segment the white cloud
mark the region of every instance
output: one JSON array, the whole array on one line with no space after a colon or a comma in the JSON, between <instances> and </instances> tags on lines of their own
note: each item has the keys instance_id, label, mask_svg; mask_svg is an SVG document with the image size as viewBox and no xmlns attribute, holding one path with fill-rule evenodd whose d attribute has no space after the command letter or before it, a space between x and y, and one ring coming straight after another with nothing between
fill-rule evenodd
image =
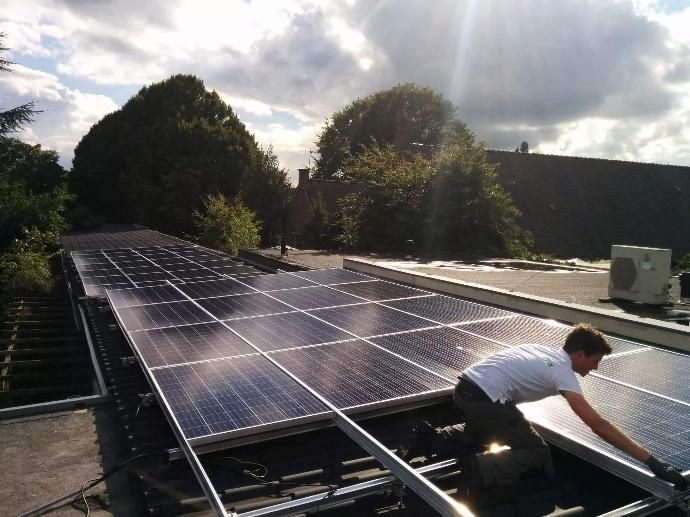
<instances>
[{"instance_id":1,"label":"white cloud","mask_svg":"<svg viewBox=\"0 0 690 517\"><path fill-rule=\"evenodd\" d=\"M489 147L511 149L527 138L533 150L615 158L625 158L690 164L690 116L686 98L690 82L690 7L669 11L664 0L622 0L591 2L576 0L524 0L509 7L501 0L437 0L431 4L411 0L327 2L301 1L151 0L80 2L69 0L26 0L8 3L0 14L0 24L15 61L21 63L23 57L49 62L59 76L40 71L31 59L12 74L0 74L0 97L42 101L46 110L33 127L33 137L60 144L66 155L100 115L117 107L100 87L142 86L177 73L195 73L232 106L252 116L251 129L263 145L272 143L283 165L291 169L305 164L320 126L334 112L356 98L403 81L434 87L458 106L460 115Z\"/></svg>"}]
</instances>

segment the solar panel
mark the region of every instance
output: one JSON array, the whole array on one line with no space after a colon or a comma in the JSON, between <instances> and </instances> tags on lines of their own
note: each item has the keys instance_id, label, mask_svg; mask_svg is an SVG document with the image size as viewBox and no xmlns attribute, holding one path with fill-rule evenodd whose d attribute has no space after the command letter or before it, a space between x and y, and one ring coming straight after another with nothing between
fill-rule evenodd
<instances>
[{"instance_id":1,"label":"solar panel","mask_svg":"<svg viewBox=\"0 0 690 517\"><path fill-rule=\"evenodd\" d=\"M690 470L690 413L687 406L597 377L587 376L580 381L586 398L601 415L613 422L634 440L647 446L654 455L679 467L684 470ZM536 402L520 405L520 408L530 420L576 442L603 453L627 465L641 466L641 464L599 438L574 414L563 397L555 396Z\"/></svg>"},{"instance_id":2,"label":"solar panel","mask_svg":"<svg viewBox=\"0 0 690 517\"><path fill-rule=\"evenodd\" d=\"M281 314L227 321L227 325L262 351L268 351L350 339L354 337L330 325L301 312L292 312Z\"/></svg>"},{"instance_id":3,"label":"solar panel","mask_svg":"<svg viewBox=\"0 0 690 517\"><path fill-rule=\"evenodd\" d=\"M197 324L159 329L130 332L130 337L139 351L147 367L151 368L240 355L256 353L256 350L232 332L219 323L214 322L205 324Z\"/></svg>"},{"instance_id":4,"label":"solar panel","mask_svg":"<svg viewBox=\"0 0 690 517\"><path fill-rule=\"evenodd\" d=\"M210 435L218 435L243 429L250 429L255 432L268 425L282 421L300 419L321 414L328 410L325 406L286 374L261 355L240 356L231 360L220 360L156 369L151 372L186 439L197 439Z\"/></svg>"},{"instance_id":5,"label":"solar panel","mask_svg":"<svg viewBox=\"0 0 690 517\"><path fill-rule=\"evenodd\" d=\"M132 288L115 290L111 290L109 294L112 306L116 308L137 305L145 305L149 304L170 302L187 300L175 287L167 286L160 286L141 288Z\"/></svg>"},{"instance_id":6,"label":"solar panel","mask_svg":"<svg viewBox=\"0 0 690 517\"><path fill-rule=\"evenodd\" d=\"M513 317L516 313L492 307L445 296L425 297L384 302L385 305L417 315L444 324L449 324L493 318Z\"/></svg>"},{"instance_id":7,"label":"solar panel","mask_svg":"<svg viewBox=\"0 0 690 517\"><path fill-rule=\"evenodd\" d=\"M332 307L344 305L366 303L362 299L351 296L328 287L320 286L316 286L270 292L271 296L297 308L303 310L319 308Z\"/></svg>"},{"instance_id":8,"label":"solar panel","mask_svg":"<svg viewBox=\"0 0 690 517\"><path fill-rule=\"evenodd\" d=\"M403 356L450 379L455 379L465 369L487 356L506 350L504 346L467 334L462 333L453 328L441 327L431 329L375 338L371 338L372 342L390 351Z\"/></svg>"},{"instance_id":9,"label":"solar panel","mask_svg":"<svg viewBox=\"0 0 690 517\"><path fill-rule=\"evenodd\" d=\"M116 311L127 331L144 330L188 324L209 322L214 320L190 301L177 302L117 308Z\"/></svg>"},{"instance_id":10,"label":"solar panel","mask_svg":"<svg viewBox=\"0 0 690 517\"><path fill-rule=\"evenodd\" d=\"M313 282L304 279L293 275L284 273L282 274L275 274L244 278L240 281L260 291L271 291L275 290L295 288L315 286Z\"/></svg>"},{"instance_id":11,"label":"solar panel","mask_svg":"<svg viewBox=\"0 0 690 517\"><path fill-rule=\"evenodd\" d=\"M563 346L564 340L572 328L561 324L524 316L517 316L512 318L486 321L461 325L456 328L462 331L469 332L511 346L533 343L559 348Z\"/></svg>"},{"instance_id":12,"label":"solar panel","mask_svg":"<svg viewBox=\"0 0 690 517\"><path fill-rule=\"evenodd\" d=\"M669 397L686 402L690 404L690 356L649 348L636 353L608 358L599 365L598 374L614 380L627 383ZM690 413L690 407L686 410Z\"/></svg>"},{"instance_id":13,"label":"solar panel","mask_svg":"<svg viewBox=\"0 0 690 517\"><path fill-rule=\"evenodd\" d=\"M356 408L377 403L396 401L408 397L421 397L440 392L446 392L452 388L454 384L360 340L334 344L272 352L271 356L281 365L295 375L339 409Z\"/></svg>"},{"instance_id":14,"label":"solar panel","mask_svg":"<svg viewBox=\"0 0 690 517\"><path fill-rule=\"evenodd\" d=\"M295 272L293 274L305 279L324 285L328 285L342 283L362 281L373 280L372 278L363 274L341 269L321 269L319 270L314 270Z\"/></svg>"},{"instance_id":15,"label":"solar panel","mask_svg":"<svg viewBox=\"0 0 690 517\"><path fill-rule=\"evenodd\" d=\"M178 288L193 299L199 299L233 295L255 293L254 289L250 287L231 279L204 281L183 284Z\"/></svg>"},{"instance_id":16,"label":"solar panel","mask_svg":"<svg viewBox=\"0 0 690 517\"><path fill-rule=\"evenodd\" d=\"M199 305L208 311L220 320L225 320L269 314L273 314L292 311L293 309L286 305L264 294L258 293L253 294L247 294L214 298L209 298L198 300Z\"/></svg>"},{"instance_id":17,"label":"solar panel","mask_svg":"<svg viewBox=\"0 0 690 517\"><path fill-rule=\"evenodd\" d=\"M428 321L378 304L367 303L358 305L337 307L326 309L317 309L309 312L317 317L335 325L340 328L361 337L366 337L397 332L431 327L435 324Z\"/></svg>"},{"instance_id":18,"label":"solar panel","mask_svg":"<svg viewBox=\"0 0 690 517\"><path fill-rule=\"evenodd\" d=\"M339 284L335 287L339 290L365 299L371 301L387 300L417 296L427 296L433 294L428 291L408 287L397 284L376 280L352 283Z\"/></svg>"}]
</instances>

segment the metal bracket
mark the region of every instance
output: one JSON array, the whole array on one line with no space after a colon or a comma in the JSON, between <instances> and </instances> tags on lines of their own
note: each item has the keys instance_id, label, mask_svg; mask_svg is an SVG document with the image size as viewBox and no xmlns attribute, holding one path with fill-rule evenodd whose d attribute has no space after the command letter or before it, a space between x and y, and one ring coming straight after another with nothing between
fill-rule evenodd
<instances>
[{"instance_id":1,"label":"metal bracket","mask_svg":"<svg viewBox=\"0 0 690 517\"><path fill-rule=\"evenodd\" d=\"M120 357L122 367L128 367L134 365L138 365L138 361L136 357L134 356L129 356L125 357Z\"/></svg>"}]
</instances>

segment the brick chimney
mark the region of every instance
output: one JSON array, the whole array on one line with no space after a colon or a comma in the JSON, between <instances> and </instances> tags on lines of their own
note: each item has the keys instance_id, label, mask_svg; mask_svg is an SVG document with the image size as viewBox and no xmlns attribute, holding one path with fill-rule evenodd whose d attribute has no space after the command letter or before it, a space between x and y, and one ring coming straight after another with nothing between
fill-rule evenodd
<instances>
[{"instance_id":1,"label":"brick chimney","mask_svg":"<svg viewBox=\"0 0 690 517\"><path fill-rule=\"evenodd\" d=\"M308 181L309 181L310 169L308 168L300 168L302 169L298 169L298 186L305 186Z\"/></svg>"}]
</instances>

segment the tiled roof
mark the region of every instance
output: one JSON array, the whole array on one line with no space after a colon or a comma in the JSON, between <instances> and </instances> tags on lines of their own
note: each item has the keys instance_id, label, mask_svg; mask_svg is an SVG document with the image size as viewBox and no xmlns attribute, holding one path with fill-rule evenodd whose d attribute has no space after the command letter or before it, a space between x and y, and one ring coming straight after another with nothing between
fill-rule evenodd
<instances>
[{"instance_id":1,"label":"tiled roof","mask_svg":"<svg viewBox=\"0 0 690 517\"><path fill-rule=\"evenodd\" d=\"M690 167L536 154L525 154L502 151L487 151L488 159L497 164L499 181L511 194L515 203L523 213L521 223L523 227L532 231L535 238L535 250L566 257L609 257L611 244L637 245L651 247L671 248L676 259L690 252Z\"/></svg>"}]
</instances>

